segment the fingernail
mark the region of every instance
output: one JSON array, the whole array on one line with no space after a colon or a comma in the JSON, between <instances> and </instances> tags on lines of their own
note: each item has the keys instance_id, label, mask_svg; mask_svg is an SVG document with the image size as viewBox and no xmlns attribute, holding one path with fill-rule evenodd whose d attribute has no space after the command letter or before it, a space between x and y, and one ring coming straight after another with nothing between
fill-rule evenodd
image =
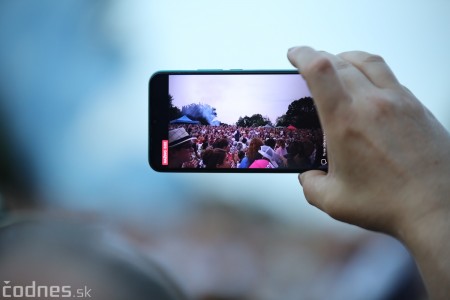
<instances>
[{"instance_id":1,"label":"fingernail","mask_svg":"<svg viewBox=\"0 0 450 300\"><path fill-rule=\"evenodd\" d=\"M288 49L288 52L292 52L291 51L296 49L299 47L296 46L294 47L292 47Z\"/></svg>"}]
</instances>

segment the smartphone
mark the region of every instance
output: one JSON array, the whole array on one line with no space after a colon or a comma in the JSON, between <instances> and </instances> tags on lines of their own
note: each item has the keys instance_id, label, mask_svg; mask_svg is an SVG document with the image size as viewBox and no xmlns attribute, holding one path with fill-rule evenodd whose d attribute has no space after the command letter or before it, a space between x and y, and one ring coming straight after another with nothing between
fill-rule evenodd
<instances>
[{"instance_id":1,"label":"smartphone","mask_svg":"<svg viewBox=\"0 0 450 300\"><path fill-rule=\"evenodd\" d=\"M236 173L296 173L314 169L327 170L328 164L327 158L326 141L311 94L303 77L295 70L197 70L195 71L159 71L152 75L149 81L149 147L148 158L151 168L160 172L213 172Z\"/></svg>"}]
</instances>

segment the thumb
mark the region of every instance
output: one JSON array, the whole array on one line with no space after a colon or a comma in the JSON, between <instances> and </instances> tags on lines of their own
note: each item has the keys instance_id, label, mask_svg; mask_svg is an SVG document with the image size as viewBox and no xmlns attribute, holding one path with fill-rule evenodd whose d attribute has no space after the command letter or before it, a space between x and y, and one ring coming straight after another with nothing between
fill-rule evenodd
<instances>
[{"instance_id":1,"label":"thumb","mask_svg":"<svg viewBox=\"0 0 450 300\"><path fill-rule=\"evenodd\" d=\"M327 183L328 179L326 172L318 170L310 170L299 175L299 180L301 185L302 185L305 197L310 204L324 211L324 207L325 197L328 193L328 187Z\"/></svg>"}]
</instances>

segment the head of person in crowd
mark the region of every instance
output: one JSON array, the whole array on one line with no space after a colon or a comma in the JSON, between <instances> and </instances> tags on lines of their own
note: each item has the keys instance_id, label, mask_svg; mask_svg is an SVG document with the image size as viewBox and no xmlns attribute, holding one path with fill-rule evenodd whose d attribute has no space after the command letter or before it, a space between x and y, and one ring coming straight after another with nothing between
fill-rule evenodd
<instances>
[{"instance_id":1,"label":"head of person in crowd","mask_svg":"<svg viewBox=\"0 0 450 300\"><path fill-rule=\"evenodd\" d=\"M240 142L239 141L236 145L236 150L239 151L245 151L247 147L244 143Z\"/></svg>"},{"instance_id":2,"label":"head of person in crowd","mask_svg":"<svg viewBox=\"0 0 450 300\"><path fill-rule=\"evenodd\" d=\"M239 163L240 162L242 161L242 160L245 156L245 152L243 150L239 150L237 153Z\"/></svg>"},{"instance_id":3,"label":"head of person in crowd","mask_svg":"<svg viewBox=\"0 0 450 300\"><path fill-rule=\"evenodd\" d=\"M1 299L6 298L14 299L18 298L39 299L80 297L82 289L83 298L100 299L149 299L180 300L186 298L172 280L146 256L138 251L121 235L108 230L103 226L94 225L84 218L78 219L77 212L57 213L47 210L53 207L46 206L38 185L38 177L33 175L33 161L21 147L1 100L0 102L0 210L0 276L3 286Z\"/></svg>"},{"instance_id":4,"label":"head of person in crowd","mask_svg":"<svg viewBox=\"0 0 450 300\"><path fill-rule=\"evenodd\" d=\"M169 167L174 168L182 168L183 163L187 162L191 160L194 149L192 140L195 140L195 138L189 135L184 128L180 127L180 128L173 129L169 131L169 159L168 164L169 162Z\"/></svg>"},{"instance_id":5,"label":"head of person in crowd","mask_svg":"<svg viewBox=\"0 0 450 300\"><path fill-rule=\"evenodd\" d=\"M263 144L258 152L261 156L261 158L256 160L251 164L249 168L278 168L279 166L277 162L277 156L275 152L270 146L264 145Z\"/></svg>"},{"instance_id":6,"label":"head of person in crowd","mask_svg":"<svg viewBox=\"0 0 450 300\"><path fill-rule=\"evenodd\" d=\"M225 138L220 138L214 143L213 147L216 148L222 149L228 151L229 151L229 141Z\"/></svg>"},{"instance_id":7,"label":"head of person in crowd","mask_svg":"<svg viewBox=\"0 0 450 300\"><path fill-rule=\"evenodd\" d=\"M240 129L236 129L236 131L234 133L234 139L235 141L239 141L241 136L241 134L239 130Z\"/></svg>"},{"instance_id":8,"label":"head of person in crowd","mask_svg":"<svg viewBox=\"0 0 450 300\"><path fill-rule=\"evenodd\" d=\"M8 280L3 288L4 295L15 299L14 295L22 295L16 298L42 299L66 297L81 297L80 287L82 291L83 298L116 300L127 299L138 300L142 299L181 300L187 299L166 273L145 255L137 250L122 236L101 226L92 226L86 222L66 219L58 220L40 218L31 220L24 220L0 228L0 277ZM51 288L55 286L61 288Z\"/></svg>"},{"instance_id":9,"label":"head of person in crowd","mask_svg":"<svg viewBox=\"0 0 450 300\"><path fill-rule=\"evenodd\" d=\"M296 169L311 168L312 164L310 157L314 150L314 144L307 140L303 141L295 141L291 142L288 147L287 162L289 168L298 168Z\"/></svg>"},{"instance_id":10,"label":"head of person in crowd","mask_svg":"<svg viewBox=\"0 0 450 300\"><path fill-rule=\"evenodd\" d=\"M261 146L265 144L263 142L261 139L257 138L253 138L251 141L247 151L247 156L249 160L250 163L256 160L261 158L261 154L257 151L259 151Z\"/></svg>"},{"instance_id":11,"label":"head of person in crowd","mask_svg":"<svg viewBox=\"0 0 450 300\"><path fill-rule=\"evenodd\" d=\"M279 140L278 138L276 145L275 150L278 155L284 158L287 154L286 144L284 139L280 138Z\"/></svg>"},{"instance_id":12,"label":"head of person in crowd","mask_svg":"<svg viewBox=\"0 0 450 300\"><path fill-rule=\"evenodd\" d=\"M201 148L203 149L201 150L205 150L209 145L209 137L207 134L204 138Z\"/></svg>"},{"instance_id":13,"label":"head of person in crowd","mask_svg":"<svg viewBox=\"0 0 450 300\"><path fill-rule=\"evenodd\" d=\"M270 137L271 138L266 139L265 141L265 145L271 147L273 149L275 149L276 142L275 139L274 139Z\"/></svg>"},{"instance_id":14,"label":"head of person in crowd","mask_svg":"<svg viewBox=\"0 0 450 300\"><path fill-rule=\"evenodd\" d=\"M284 139L280 138L281 139L278 139L276 144L276 148L280 148L284 149L286 148L286 144Z\"/></svg>"},{"instance_id":15,"label":"head of person in crowd","mask_svg":"<svg viewBox=\"0 0 450 300\"><path fill-rule=\"evenodd\" d=\"M241 141L242 143L247 144L248 140L247 132L246 134L245 132L242 136Z\"/></svg>"},{"instance_id":16,"label":"head of person in crowd","mask_svg":"<svg viewBox=\"0 0 450 300\"><path fill-rule=\"evenodd\" d=\"M227 168L231 168L231 161L230 161L226 151L222 149L218 148L213 148L215 149L209 149L204 152L202 157L205 168L210 169Z\"/></svg>"}]
</instances>

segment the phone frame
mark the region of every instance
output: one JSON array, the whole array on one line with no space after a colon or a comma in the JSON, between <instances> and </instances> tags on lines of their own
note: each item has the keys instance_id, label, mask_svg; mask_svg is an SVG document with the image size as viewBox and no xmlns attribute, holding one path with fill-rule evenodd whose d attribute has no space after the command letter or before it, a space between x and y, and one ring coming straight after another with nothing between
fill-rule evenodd
<instances>
[{"instance_id":1,"label":"phone frame","mask_svg":"<svg viewBox=\"0 0 450 300\"><path fill-rule=\"evenodd\" d=\"M167 99L169 88L169 75L265 75L288 74L299 74L298 70L285 70L281 69L255 70L231 69L230 70L214 69L206 69L204 70L167 70L155 72L149 79L148 104L148 162L151 168L157 172L178 173L273 173L300 173L309 169L275 168L276 169L248 168L213 169L201 168L184 168L170 169L169 167L163 166L161 160L163 151L162 146L162 140L168 140L168 129L170 121L168 117L168 101L157 101L157 99ZM326 168L321 168L321 170L326 170Z\"/></svg>"}]
</instances>

